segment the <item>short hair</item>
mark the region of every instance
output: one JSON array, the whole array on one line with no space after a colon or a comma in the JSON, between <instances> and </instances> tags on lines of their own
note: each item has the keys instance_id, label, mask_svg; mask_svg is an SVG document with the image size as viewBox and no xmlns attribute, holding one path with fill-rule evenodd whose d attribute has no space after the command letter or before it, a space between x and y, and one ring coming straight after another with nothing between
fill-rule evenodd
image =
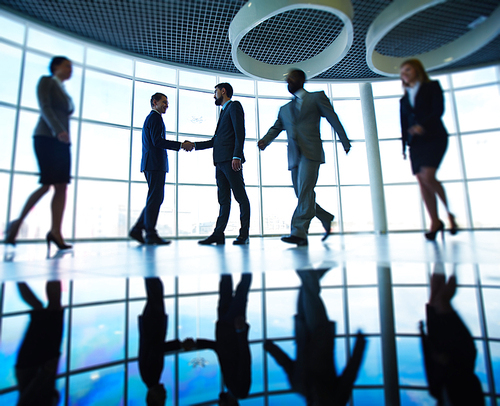
<instances>
[{"instance_id":1,"label":"short hair","mask_svg":"<svg viewBox=\"0 0 500 406\"><path fill-rule=\"evenodd\" d=\"M419 59L413 58L411 59L406 60L400 65L400 69L401 68L406 65L408 65L412 66L415 70L417 74L417 78L419 82L423 83L428 82L430 82L430 79L422 63ZM405 83L403 83L403 87L404 86L408 85Z\"/></svg>"},{"instance_id":2,"label":"short hair","mask_svg":"<svg viewBox=\"0 0 500 406\"><path fill-rule=\"evenodd\" d=\"M227 83L223 82L225 83L220 83L215 86L215 88L220 89L218 90L224 89L226 90L226 94L228 98L231 98L233 94L233 90L232 86L228 83Z\"/></svg>"},{"instance_id":3,"label":"short hair","mask_svg":"<svg viewBox=\"0 0 500 406\"><path fill-rule=\"evenodd\" d=\"M71 62L67 57L61 56L57 56L53 57L50 63L49 68L51 74L54 74L57 67L66 61L70 61Z\"/></svg>"},{"instance_id":4,"label":"short hair","mask_svg":"<svg viewBox=\"0 0 500 406\"><path fill-rule=\"evenodd\" d=\"M150 103L152 108L154 107L154 101L158 102L159 101L164 97L168 99L168 98L165 94L157 92L158 93L153 94L151 97Z\"/></svg>"},{"instance_id":5,"label":"short hair","mask_svg":"<svg viewBox=\"0 0 500 406\"><path fill-rule=\"evenodd\" d=\"M288 71L288 74L294 74L298 76L299 78L303 80L303 82L306 82L306 75L304 71L299 69L292 69Z\"/></svg>"}]
</instances>

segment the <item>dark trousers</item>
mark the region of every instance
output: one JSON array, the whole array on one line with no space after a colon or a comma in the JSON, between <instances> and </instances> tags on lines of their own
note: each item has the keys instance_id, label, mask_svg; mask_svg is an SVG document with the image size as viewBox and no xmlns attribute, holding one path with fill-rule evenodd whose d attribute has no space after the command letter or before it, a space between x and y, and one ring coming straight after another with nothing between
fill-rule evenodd
<instances>
[{"instance_id":1,"label":"dark trousers","mask_svg":"<svg viewBox=\"0 0 500 406\"><path fill-rule=\"evenodd\" d=\"M148 184L148 192L146 204L133 229L142 230L146 230L146 237L153 237L157 235L156 226L161 205L164 199L164 189L166 174L164 171L143 171Z\"/></svg>"},{"instance_id":2,"label":"dark trousers","mask_svg":"<svg viewBox=\"0 0 500 406\"><path fill-rule=\"evenodd\" d=\"M250 273L245 273L241 275L241 280L236 289L233 296L232 274L225 274L221 276L219 287L218 317L218 321L233 325L235 317L242 316L246 319L246 309L248 297L252 276Z\"/></svg>"},{"instance_id":3,"label":"dark trousers","mask_svg":"<svg viewBox=\"0 0 500 406\"><path fill-rule=\"evenodd\" d=\"M227 225L230 213L231 201L231 190L240 207L240 219L241 227L239 231L239 236L243 238L247 238L249 234L250 218L250 205L248 197L246 193L242 171L233 171L231 161L216 163L216 178L218 190L218 200L220 208L214 232L215 235L222 235Z\"/></svg>"}]
</instances>

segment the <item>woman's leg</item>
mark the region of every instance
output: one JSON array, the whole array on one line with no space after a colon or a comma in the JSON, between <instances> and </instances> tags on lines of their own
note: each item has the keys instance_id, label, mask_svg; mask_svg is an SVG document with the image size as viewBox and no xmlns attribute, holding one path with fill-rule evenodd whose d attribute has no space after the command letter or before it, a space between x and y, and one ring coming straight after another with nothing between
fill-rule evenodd
<instances>
[{"instance_id":1,"label":"woman's leg","mask_svg":"<svg viewBox=\"0 0 500 406\"><path fill-rule=\"evenodd\" d=\"M435 178L436 168L426 167L422 167L419 173L415 174L419 183L422 196L429 215L431 219L431 231L436 229L440 226L440 221L438 215L436 194L444 205L449 215L448 204L445 191L441 183Z\"/></svg>"},{"instance_id":2,"label":"woman's leg","mask_svg":"<svg viewBox=\"0 0 500 406\"><path fill-rule=\"evenodd\" d=\"M62 221L65 207L66 200L66 196L67 184L55 184L54 186L55 190L51 205L52 216L52 220L51 233L55 238L63 240L61 232Z\"/></svg>"}]
</instances>

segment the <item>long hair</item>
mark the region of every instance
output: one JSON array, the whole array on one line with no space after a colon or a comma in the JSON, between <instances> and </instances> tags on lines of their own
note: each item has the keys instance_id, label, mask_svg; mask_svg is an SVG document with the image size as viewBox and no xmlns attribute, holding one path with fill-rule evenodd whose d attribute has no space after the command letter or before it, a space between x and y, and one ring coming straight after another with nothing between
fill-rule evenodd
<instances>
[{"instance_id":1,"label":"long hair","mask_svg":"<svg viewBox=\"0 0 500 406\"><path fill-rule=\"evenodd\" d=\"M417 74L417 78L420 83L430 82L430 79L423 65L419 59L413 58L411 59L406 60L400 65L400 69L401 68L406 65L408 65L412 66L415 70ZM403 81L402 82L403 87L407 87L409 85Z\"/></svg>"}]
</instances>

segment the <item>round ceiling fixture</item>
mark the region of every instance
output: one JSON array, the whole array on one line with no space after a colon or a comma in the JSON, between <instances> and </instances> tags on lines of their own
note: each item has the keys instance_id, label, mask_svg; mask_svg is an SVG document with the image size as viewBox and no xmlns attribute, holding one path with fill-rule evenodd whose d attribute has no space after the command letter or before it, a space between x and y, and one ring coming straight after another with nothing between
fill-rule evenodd
<instances>
[{"instance_id":1,"label":"round ceiling fixture","mask_svg":"<svg viewBox=\"0 0 500 406\"><path fill-rule=\"evenodd\" d=\"M309 79L327 70L340 61L348 53L353 41L353 8L350 0L314 0L307 2L296 0L250 0L238 12L229 26L229 37L232 47L232 58L235 65L243 74L258 79L283 80L290 68L302 69Z\"/></svg>"},{"instance_id":2,"label":"round ceiling fixture","mask_svg":"<svg viewBox=\"0 0 500 406\"><path fill-rule=\"evenodd\" d=\"M416 55L402 57L386 56L376 51L377 46L387 34L400 24L411 17L427 9L445 2L447 0L420 0L416 1L400 0L395 0L373 20L368 30L366 38L366 61L372 71L381 75L392 77L399 76L400 66L405 60L412 58L418 58L428 70L440 68L455 62L475 52L492 40L500 33L500 6L495 9L489 17L484 19L465 34L454 40L433 50Z\"/></svg>"}]
</instances>

